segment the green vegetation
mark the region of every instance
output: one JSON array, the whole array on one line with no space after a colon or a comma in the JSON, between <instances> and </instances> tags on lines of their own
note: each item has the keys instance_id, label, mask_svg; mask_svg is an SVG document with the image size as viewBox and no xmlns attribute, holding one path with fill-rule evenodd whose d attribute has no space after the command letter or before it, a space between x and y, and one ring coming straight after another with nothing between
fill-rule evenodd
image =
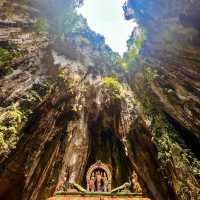
<instances>
[{"instance_id":1,"label":"green vegetation","mask_svg":"<svg viewBox=\"0 0 200 200\"><path fill-rule=\"evenodd\" d=\"M47 33L48 32L50 28L49 24L46 19L42 18L41 18L37 19L37 20L33 26L33 30L38 34L43 33Z\"/></svg>"},{"instance_id":2,"label":"green vegetation","mask_svg":"<svg viewBox=\"0 0 200 200\"><path fill-rule=\"evenodd\" d=\"M33 91L37 92L37 93L40 97L44 97L46 95L49 88L49 86L48 82L44 81L46 82L38 83L33 84L32 89Z\"/></svg>"},{"instance_id":3,"label":"green vegetation","mask_svg":"<svg viewBox=\"0 0 200 200\"><path fill-rule=\"evenodd\" d=\"M127 53L125 53L124 57L118 60L117 63L122 69L127 70L129 67L130 63L137 59L139 54L139 52L142 46L142 44L145 39L145 34L144 30L141 30L140 33L140 35L135 38L134 39L132 35L131 37L127 42L128 49Z\"/></svg>"},{"instance_id":4,"label":"green vegetation","mask_svg":"<svg viewBox=\"0 0 200 200\"><path fill-rule=\"evenodd\" d=\"M65 81L67 76L69 76L69 71L62 69L59 71L58 77L60 81Z\"/></svg>"},{"instance_id":5,"label":"green vegetation","mask_svg":"<svg viewBox=\"0 0 200 200\"><path fill-rule=\"evenodd\" d=\"M35 83L32 87L30 91L23 97L23 99L20 104L20 111L22 111L25 116L27 116L32 113L32 108L43 100L43 98L47 95L49 90L49 86L48 82L44 81L46 82L39 83Z\"/></svg>"},{"instance_id":6,"label":"green vegetation","mask_svg":"<svg viewBox=\"0 0 200 200\"><path fill-rule=\"evenodd\" d=\"M66 86L70 87L68 86L73 86L76 82L80 81L80 77L78 75L77 77L69 70L71 69L64 68L66 69L61 69L59 72L58 79L60 82L64 82L66 85Z\"/></svg>"},{"instance_id":7,"label":"green vegetation","mask_svg":"<svg viewBox=\"0 0 200 200\"><path fill-rule=\"evenodd\" d=\"M198 178L199 182L200 180L200 162L196 157L191 151L190 149L185 149L187 157L190 162L190 166L194 175Z\"/></svg>"},{"instance_id":8,"label":"green vegetation","mask_svg":"<svg viewBox=\"0 0 200 200\"><path fill-rule=\"evenodd\" d=\"M188 175L192 172L197 178L198 181L200 177L200 162L192 152L190 149L185 149L185 144L181 137L177 133L175 129L171 126L165 118L153 104L150 101L148 96L142 106L144 110L146 116L151 122L151 128L156 146L158 150L158 159L160 160L161 164L160 170L165 174L171 167L175 169L175 173L179 172L181 169L181 173L183 173L182 177L179 181L173 180L169 177L165 177L168 181L174 184L177 194L180 194L183 187L190 191L191 187L186 180Z\"/></svg>"},{"instance_id":9,"label":"green vegetation","mask_svg":"<svg viewBox=\"0 0 200 200\"><path fill-rule=\"evenodd\" d=\"M105 87L111 90L113 95L116 97L119 97L121 93L122 89L122 87L120 83L117 79L118 78L112 77L104 77L103 79L103 83Z\"/></svg>"},{"instance_id":10,"label":"green vegetation","mask_svg":"<svg viewBox=\"0 0 200 200\"><path fill-rule=\"evenodd\" d=\"M185 145L183 140L177 134L175 129L166 121L157 116L154 123L157 142L158 154L158 158L161 162L164 169L168 170L169 165L170 166L174 167L179 173L180 168L184 173L181 180L177 182L178 181L174 182L176 191L178 195L182 193L182 188L184 188L189 191L190 191L193 186L188 184L187 179L188 174L192 173L197 179L198 180L200 180L200 162L192 152L190 149L185 149ZM165 178L169 181L174 181L167 177ZM189 199L193 199L192 198L193 193L189 198Z\"/></svg>"},{"instance_id":11,"label":"green vegetation","mask_svg":"<svg viewBox=\"0 0 200 200\"><path fill-rule=\"evenodd\" d=\"M7 111L2 114L1 113L0 120L0 154L5 154L9 153L9 151L15 148L18 138L17 131L22 121L22 112L15 106L11 106Z\"/></svg>"},{"instance_id":12,"label":"green vegetation","mask_svg":"<svg viewBox=\"0 0 200 200\"><path fill-rule=\"evenodd\" d=\"M160 170L164 176L164 177L169 183L173 183L175 186L177 194L181 193L181 188L187 188L190 192L191 188L187 181L187 176L192 174L200 180L200 162L192 152L192 150L186 148L185 142L180 136L174 128L168 121L160 110L160 104L156 104L156 102L151 94L151 89L149 86L150 84L158 75L157 71L147 66L144 70L144 72L139 74L135 80L134 85L135 88L138 92L138 96L142 104L141 109L147 120L153 137L153 140L157 148L158 152L158 158L161 164L160 166ZM183 174L179 181L168 176L167 176L169 169L174 169L175 174L179 172Z\"/></svg>"},{"instance_id":13,"label":"green vegetation","mask_svg":"<svg viewBox=\"0 0 200 200\"><path fill-rule=\"evenodd\" d=\"M12 74L14 70L13 69L12 67L6 66L4 67L0 67L0 77L2 77Z\"/></svg>"},{"instance_id":14,"label":"green vegetation","mask_svg":"<svg viewBox=\"0 0 200 200\"><path fill-rule=\"evenodd\" d=\"M143 41L145 40L145 34L144 30L142 30L140 36L136 39L135 43L135 47L139 50L141 49Z\"/></svg>"},{"instance_id":15,"label":"green vegetation","mask_svg":"<svg viewBox=\"0 0 200 200\"><path fill-rule=\"evenodd\" d=\"M149 84L155 80L158 75L158 71L155 69L150 68L152 67L147 67L146 69L145 67L144 74L145 80L146 80L148 84L149 82Z\"/></svg>"},{"instance_id":16,"label":"green vegetation","mask_svg":"<svg viewBox=\"0 0 200 200\"><path fill-rule=\"evenodd\" d=\"M4 48L1 48L0 46L0 66L4 64L8 61L12 59L13 57L12 53L8 50Z\"/></svg>"},{"instance_id":17,"label":"green vegetation","mask_svg":"<svg viewBox=\"0 0 200 200\"><path fill-rule=\"evenodd\" d=\"M0 156L1 154L5 156L11 151L11 150L15 148L19 138L18 132L26 121L29 114L30 115L31 114L34 107L34 106L38 105L46 95L48 93L49 89L49 85L46 81L42 83L38 83L33 85L32 89L28 92L26 96L23 96L22 100L23 99L18 107L14 105L10 106L4 110L1 110L0 119Z\"/></svg>"},{"instance_id":18,"label":"green vegetation","mask_svg":"<svg viewBox=\"0 0 200 200\"><path fill-rule=\"evenodd\" d=\"M15 58L16 54L11 51L7 49L3 48L0 48L0 77L2 77L13 73L13 68L9 66L9 65L13 58Z\"/></svg>"},{"instance_id":19,"label":"green vegetation","mask_svg":"<svg viewBox=\"0 0 200 200\"><path fill-rule=\"evenodd\" d=\"M120 66L123 70L128 70L129 65L127 61L125 59L121 58L119 59L118 59L116 64Z\"/></svg>"},{"instance_id":20,"label":"green vegetation","mask_svg":"<svg viewBox=\"0 0 200 200\"><path fill-rule=\"evenodd\" d=\"M140 64L137 66L141 67L145 68L144 69L138 73L135 74L137 74L132 83L133 85L131 86L135 87L135 90L138 91L143 91L138 94L139 95L141 100L143 103L143 107L148 110L153 110L151 109L153 104L152 102L151 104L151 100L149 96L149 92L151 92L151 86L152 82L154 82L159 75L158 72L158 70L148 66L146 63L142 63L142 67Z\"/></svg>"},{"instance_id":21,"label":"green vegetation","mask_svg":"<svg viewBox=\"0 0 200 200\"><path fill-rule=\"evenodd\" d=\"M74 88L76 88L80 82L81 80L79 76L77 74L77 76L72 73L69 69L65 68L66 69L61 69L59 72L58 79L58 83L62 85L61 87L65 86L64 87L68 90L66 91L72 94L74 93Z\"/></svg>"}]
</instances>

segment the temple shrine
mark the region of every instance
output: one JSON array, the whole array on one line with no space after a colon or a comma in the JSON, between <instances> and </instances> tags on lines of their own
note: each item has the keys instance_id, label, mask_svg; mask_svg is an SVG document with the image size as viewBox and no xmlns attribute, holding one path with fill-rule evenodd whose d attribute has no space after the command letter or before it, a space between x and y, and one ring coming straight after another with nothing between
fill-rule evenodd
<instances>
[{"instance_id":1,"label":"temple shrine","mask_svg":"<svg viewBox=\"0 0 200 200\"><path fill-rule=\"evenodd\" d=\"M127 200L151 200L148 198L144 197L141 187L138 181L138 178L136 172L133 172L130 183L129 181L120 186L116 188L112 189L112 175L110 170L108 166L100 161L98 161L89 168L87 172L86 177L87 189L83 188L83 187L76 183L68 183L60 187L58 191L56 192L54 197L49 198L48 200L104 200L111 200L109 199L116 200L122 199Z\"/></svg>"}]
</instances>

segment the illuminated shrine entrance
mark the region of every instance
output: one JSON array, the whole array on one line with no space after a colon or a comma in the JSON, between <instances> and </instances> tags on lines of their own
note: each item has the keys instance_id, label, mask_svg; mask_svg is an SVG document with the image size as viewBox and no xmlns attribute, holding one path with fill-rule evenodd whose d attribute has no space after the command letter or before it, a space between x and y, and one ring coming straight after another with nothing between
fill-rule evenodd
<instances>
[{"instance_id":1,"label":"illuminated shrine entrance","mask_svg":"<svg viewBox=\"0 0 200 200\"><path fill-rule=\"evenodd\" d=\"M90 192L111 192L111 184L112 178L111 173L108 167L100 161L98 161L98 162L91 166L88 171L87 174L87 178L86 176L87 182L87 190Z\"/></svg>"},{"instance_id":2,"label":"illuminated shrine entrance","mask_svg":"<svg viewBox=\"0 0 200 200\"><path fill-rule=\"evenodd\" d=\"M84 188L80 185L76 183L68 183L70 182L65 183L58 188L56 192L54 197L49 198L48 200L103 200L101 199L108 200L151 200L148 198L143 197L142 190L138 181L138 178L136 173L134 170L131 177L131 181L127 182L120 186L116 188L112 189L112 175L111 171L110 166L105 164L100 161L97 161L96 163L91 166L88 170L86 175L87 189Z\"/></svg>"}]
</instances>

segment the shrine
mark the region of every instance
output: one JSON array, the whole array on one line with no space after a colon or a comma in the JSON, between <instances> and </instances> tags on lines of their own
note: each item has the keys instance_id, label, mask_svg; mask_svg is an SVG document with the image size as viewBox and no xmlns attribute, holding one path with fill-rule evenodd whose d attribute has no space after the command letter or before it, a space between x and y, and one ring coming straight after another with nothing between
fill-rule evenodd
<instances>
[{"instance_id":1,"label":"shrine","mask_svg":"<svg viewBox=\"0 0 200 200\"><path fill-rule=\"evenodd\" d=\"M84 188L80 185L76 183L67 183L59 188L56 192L54 197L49 198L48 200L90 200L88 199L95 200L108 200L112 198L112 200L124 199L129 200L150 200L149 198L145 198L143 194L142 193L142 189L139 184L137 175L135 171L133 172L130 183L129 181L120 186L116 188L112 189L112 174L110 169L108 165L105 164L100 161L97 161L96 163L91 166L90 167L87 172L86 177L87 189Z\"/></svg>"},{"instance_id":2,"label":"shrine","mask_svg":"<svg viewBox=\"0 0 200 200\"><path fill-rule=\"evenodd\" d=\"M99 161L90 167L87 173L87 178L86 176L87 182L87 190L90 192L111 192L111 184L112 178L111 173L108 167L104 164Z\"/></svg>"}]
</instances>

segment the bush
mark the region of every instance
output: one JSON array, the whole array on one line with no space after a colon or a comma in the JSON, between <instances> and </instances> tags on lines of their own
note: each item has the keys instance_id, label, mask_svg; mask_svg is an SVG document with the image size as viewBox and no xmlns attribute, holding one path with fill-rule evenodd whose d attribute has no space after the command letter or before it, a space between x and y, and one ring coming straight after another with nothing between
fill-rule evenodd
<instances>
[{"instance_id":1,"label":"bush","mask_svg":"<svg viewBox=\"0 0 200 200\"><path fill-rule=\"evenodd\" d=\"M156 69L153 69L149 67L147 67L146 69L145 67L144 74L146 80L148 84L149 83L150 83L154 81L158 75L158 73Z\"/></svg>"},{"instance_id":2,"label":"bush","mask_svg":"<svg viewBox=\"0 0 200 200\"><path fill-rule=\"evenodd\" d=\"M2 114L1 113L0 120L0 155L2 154L6 154L10 152L10 150L14 149L16 147L17 139L18 141L17 131L22 120L22 114L15 106L11 106L7 111Z\"/></svg>"},{"instance_id":3,"label":"bush","mask_svg":"<svg viewBox=\"0 0 200 200\"><path fill-rule=\"evenodd\" d=\"M12 57L12 53L8 50L4 48L1 48L0 46L0 65L2 65L6 63L7 61L11 60L13 56Z\"/></svg>"},{"instance_id":4,"label":"bush","mask_svg":"<svg viewBox=\"0 0 200 200\"><path fill-rule=\"evenodd\" d=\"M120 66L122 69L127 70L128 70L128 62L126 60L121 58L122 59L117 60L116 64Z\"/></svg>"},{"instance_id":5,"label":"bush","mask_svg":"<svg viewBox=\"0 0 200 200\"><path fill-rule=\"evenodd\" d=\"M13 68L9 66L6 66L14 57L13 53L8 50L4 48L0 48L0 77L2 77L13 73Z\"/></svg>"},{"instance_id":6,"label":"bush","mask_svg":"<svg viewBox=\"0 0 200 200\"><path fill-rule=\"evenodd\" d=\"M134 36L130 36L132 37L127 41L128 50L127 53L124 54L123 58L119 59L117 62L117 63L122 69L127 70L129 66L132 61L136 60L137 57L138 59L139 52L142 46L143 42L145 39L145 32L142 30L140 30L140 35L135 38L131 38Z\"/></svg>"},{"instance_id":7,"label":"bush","mask_svg":"<svg viewBox=\"0 0 200 200\"><path fill-rule=\"evenodd\" d=\"M122 87L120 83L117 79L118 78L112 77L104 77L103 79L103 83L105 87L109 89L115 94L120 95L121 93Z\"/></svg>"}]
</instances>

